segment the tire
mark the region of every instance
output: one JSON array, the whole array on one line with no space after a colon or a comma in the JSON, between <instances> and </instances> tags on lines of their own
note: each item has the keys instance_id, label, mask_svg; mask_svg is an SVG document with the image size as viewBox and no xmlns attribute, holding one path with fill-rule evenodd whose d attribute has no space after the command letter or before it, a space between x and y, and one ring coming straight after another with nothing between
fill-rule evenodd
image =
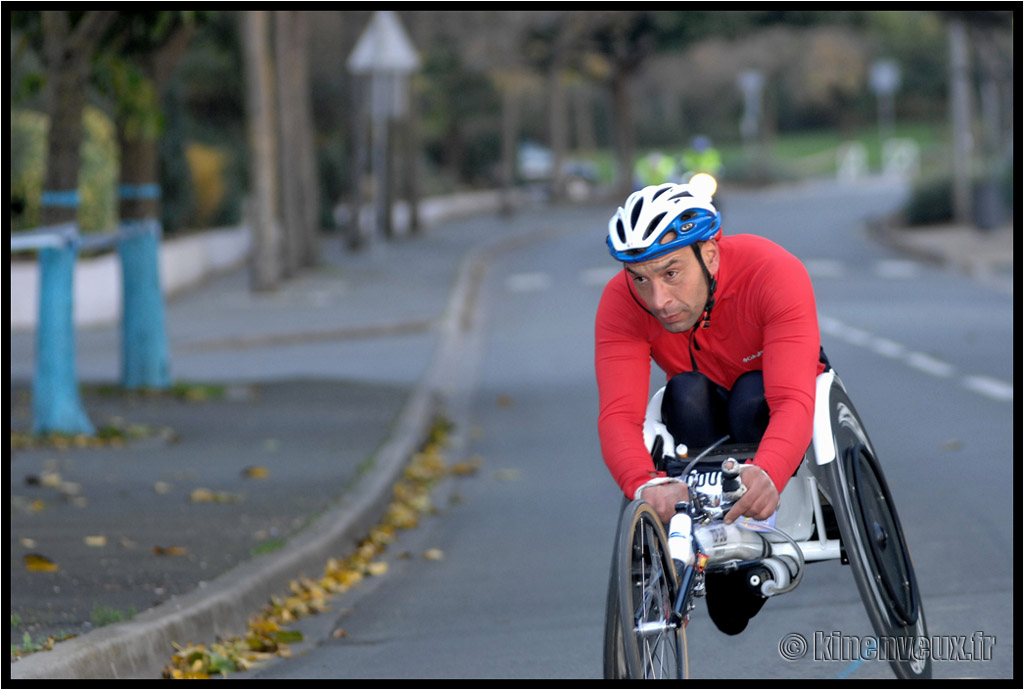
<instances>
[{"instance_id":1,"label":"tire","mask_svg":"<svg viewBox=\"0 0 1024 690\"><path fill-rule=\"evenodd\" d=\"M653 509L644 501L634 501L622 512L616 553L618 578L617 589L619 630L626 677L632 679L667 678L681 679L684 675L683 642L681 627L673 621L673 610L677 589L676 577L663 526Z\"/></svg>"},{"instance_id":2,"label":"tire","mask_svg":"<svg viewBox=\"0 0 1024 690\"><path fill-rule=\"evenodd\" d=\"M897 678L916 679L931 679L931 662L928 652L919 645L927 638L927 628L913 565L896 509L876 455L854 407L840 384L834 383L831 389L830 412L837 457L828 466L831 500L843 544L867 613L877 637L877 659L888 660Z\"/></svg>"},{"instance_id":3,"label":"tire","mask_svg":"<svg viewBox=\"0 0 1024 690\"><path fill-rule=\"evenodd\" d=\"M618 547L622 520L617 531L613 546L606 603L606 612L604 636L603 677L610 680L619 680L628 678L622 640L622 627L620 623L618 590L619 584ZM624 497L621 511L630 503Z\"/></svg>"}]
</instances>

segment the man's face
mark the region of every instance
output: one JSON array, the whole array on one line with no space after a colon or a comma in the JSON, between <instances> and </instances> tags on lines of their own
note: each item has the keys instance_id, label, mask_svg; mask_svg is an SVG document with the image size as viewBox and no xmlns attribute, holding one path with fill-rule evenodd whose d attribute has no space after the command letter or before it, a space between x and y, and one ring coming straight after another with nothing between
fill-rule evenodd
<instances>
[{"instance_id":1,"label":"man's face","mask_svg":"<svg viewBox=\"0 0 1024 690\"><path fill-rule=\"evenodd\" d=\"M684 247L675 251L647 262L625 265L637 294L666 330L673 333L685 332L692 328L702 316L708 296L708 287L699 263L691 247ZM713 239L702 243L700 250L706 266L713 276L717 273L719 262L719 252L717 244Z\"/></svg>"}]
</instances>

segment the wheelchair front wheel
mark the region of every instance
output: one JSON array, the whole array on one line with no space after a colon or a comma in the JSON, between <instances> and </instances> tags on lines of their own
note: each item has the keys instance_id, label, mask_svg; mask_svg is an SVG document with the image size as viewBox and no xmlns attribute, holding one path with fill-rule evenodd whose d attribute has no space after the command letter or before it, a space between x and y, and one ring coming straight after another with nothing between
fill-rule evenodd
<instances>
[{"instance_id":1,"label":"wheelchair front wheel","mask_svg":"<svg viewBox=\"0 0 1024 690\"><path fill-rule=\"evenodd\" d=\"M837 452L829 473L833 506L846 552L867 613L878 638L878 659L888 660L898 678L923 679L931 677L931 662L926 646L927 628L913 565L894 503L880 465L853 405L842 389L835 386L832 391L832 426Z\"/></svg>"},{"instance_id":2,"label":"wheelchair front wheel","mask_svg":"<svg viewBox=\"0 0 1024 690\"><path fill-rule=\"evenodd\" d=\"M673 562L669 553L664 528L653 508L643 501L632 501L622 513L616 550L618 614L623 666L627 677L632 679L669 678L684 678L684 667L682 625L674 620L673 609L678 586Z\"/></svg>"}]
</instances>

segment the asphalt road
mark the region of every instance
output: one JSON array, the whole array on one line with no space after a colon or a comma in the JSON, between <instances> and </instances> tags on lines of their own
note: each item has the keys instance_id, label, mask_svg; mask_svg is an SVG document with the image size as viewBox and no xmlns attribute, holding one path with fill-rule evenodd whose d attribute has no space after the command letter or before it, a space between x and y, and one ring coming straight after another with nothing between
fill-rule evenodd
<instances>
[{"instance_id":1,"label":"asphalt road","mask_svg":"<svg viewBox=\"0 0 1024 690\"><path fill-rule=\"evenodd\" d=\"M462 436L452 455L480 458L480 473L445 486L437 515L393 545L390 574L335 606L334 613L303 623L308 640L294 655L252 675L259 678L596 678L600 677L605 588L620 495L602 464L595 432L597 405L592 362L592 322L601 287L615 269L602 244L606 212L584 209L534 245L510 247L491 257L477 297L479 336L467 345L455 410ZM848 188L825 185L722 196L727 232L756 232L774 238L806 262L816 287L823 343L866 424L885 469L914 558L931 635L940 641L933 669L936 678L1006 678L1014 673L1014 573L1013 458L1013 297L943 269L920 264L869 241L862 220L896 205L901 190L877 185ZM848 567L832 562L811 565L798 590L770 601L742 635L730 639L716 631L701 606L688 630L692 677L893 678L885 663L855 658L824 659L820 648L795 661L784 658L779 649L787 635L798 634L811 642L839 634L849 639L873 635ZM430 549L441 558L421 558Z\"/></svg>"}]
</instances>

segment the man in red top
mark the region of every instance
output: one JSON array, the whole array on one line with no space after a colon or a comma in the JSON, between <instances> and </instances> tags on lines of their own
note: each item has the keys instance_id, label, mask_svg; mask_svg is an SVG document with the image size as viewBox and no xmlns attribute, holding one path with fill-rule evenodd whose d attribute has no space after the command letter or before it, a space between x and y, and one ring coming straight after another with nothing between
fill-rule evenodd
<instances>
[{"instance_id":1,"label":"man in red top","mask_svg":"<svg viewBox=\"0 0 1024 690\"><path fill-rule=\"evenodd\" d=\"M668 375L661 416L675 443L701 449L728 433L732 443L760 443L753 461L740 471L746 492L724 519L729 523L742 516L765 520L776 510L780 493L798 466L811 440L815 377L824 370L813 290L807 272L796 258L769 240L751 235L721 236L719 213L711 202L715 182L707 176L684 185L651 186L632 194L609 222L608 244L613 256L624 263L624 270L606 285L596 316L595 360L600 402L599 435L606 464L627 497L647 500L666 523L673 516L676 502L687 499L686 483L656 473L642 430L648 401L651 359ZM712 585L708 579L709 610L712 606Z\"/></svg>"}]
</instances>

